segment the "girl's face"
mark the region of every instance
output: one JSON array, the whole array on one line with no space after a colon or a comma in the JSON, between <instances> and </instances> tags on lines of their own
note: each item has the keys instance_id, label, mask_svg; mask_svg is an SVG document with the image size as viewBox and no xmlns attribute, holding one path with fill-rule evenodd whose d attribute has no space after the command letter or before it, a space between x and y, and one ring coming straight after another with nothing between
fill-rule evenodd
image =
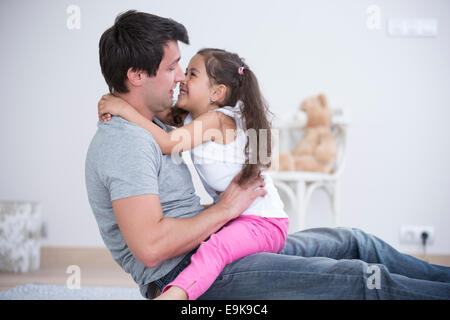
<instances>
[{"instance_id":1,"label":"girl's face","mask_svg":"<svg viewBox=\"0 0 450 320\"><path fill-rule=\"evenodd\" d=\"M185 76L185 81L180 82L180 91L176 105L184 110L197 113L201 112L205 112L210 104L210 100L214 88L211 86L209 78L207 74L203 57L197 54L190 60Z\"/></svg>"}]
</instances>

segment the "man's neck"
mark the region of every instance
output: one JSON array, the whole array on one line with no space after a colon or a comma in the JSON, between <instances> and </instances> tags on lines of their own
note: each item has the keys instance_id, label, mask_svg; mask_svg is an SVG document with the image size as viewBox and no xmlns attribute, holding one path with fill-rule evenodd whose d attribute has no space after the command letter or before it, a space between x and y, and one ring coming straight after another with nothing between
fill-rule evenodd
<instances>
[{"instance_id":1,"label":"man's neck","mask_svg":"<svg viewBox=\"0 0 450 320\"><path fill-rule=\"evenodd\" d=\"M154 117L154 113L153 113L139 96L131 94L129 92L127 93L116 93L115 95L123 99L129 104L137 111L143 116L151 121L152 121Z\"/></svg>"}]
</instances>

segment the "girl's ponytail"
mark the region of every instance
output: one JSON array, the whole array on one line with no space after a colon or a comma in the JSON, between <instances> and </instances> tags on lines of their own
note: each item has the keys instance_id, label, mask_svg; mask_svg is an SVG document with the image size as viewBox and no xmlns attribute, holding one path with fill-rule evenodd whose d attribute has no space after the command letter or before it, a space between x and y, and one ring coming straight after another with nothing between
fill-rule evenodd
<instances>
[{"instance_id":1,"label":"girl's ponytail","mask_svg":"<svg viewBox=\"0 0 450 320\"><path fill-rule=\"evenodd\" d=\"M239 98L243 103L241 110L243 122L248 137L245 149L247 157L247 162L244 166L238 183L242 183L255 176L259 176L261 172L261 168L269 168L271 164L271 134L270 123L268 119L270 112L267 104L260 91L259 85L256 77L252 71L247 65L243 64L238 71L240 77ZM240 74L239 70L242 70L242 74Z\"/></svg>"}]
</instances>

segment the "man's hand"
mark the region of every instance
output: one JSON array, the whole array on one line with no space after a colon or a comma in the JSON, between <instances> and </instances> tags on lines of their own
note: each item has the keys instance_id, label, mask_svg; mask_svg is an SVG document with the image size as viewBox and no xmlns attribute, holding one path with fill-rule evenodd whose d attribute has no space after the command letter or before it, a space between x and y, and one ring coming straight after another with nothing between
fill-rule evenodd
<instances>
[{"instance_id":1,"label":"man's hand","mask_svg":"<svg viewBox=\"0 0 450 320\"><path fill-rule=\"evenodd\" d=\"M220 194L219 200L216 205L222 207L227 216L230 220L236 218L250 206L257 197L261 196L265 196L268 192L264 189L265 183L262 178L256 178L246 183L245 185L241 186L237 183L239 176L238 174L232 181L226 190Z\"/></svg>"}]
</instances>

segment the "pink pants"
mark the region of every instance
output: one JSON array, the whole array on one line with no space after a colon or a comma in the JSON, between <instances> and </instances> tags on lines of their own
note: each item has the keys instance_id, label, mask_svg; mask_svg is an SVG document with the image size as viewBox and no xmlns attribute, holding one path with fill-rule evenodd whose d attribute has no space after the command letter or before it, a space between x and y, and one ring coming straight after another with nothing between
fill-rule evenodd
<instances>
[{"instance_id":1,"label":"pink pants","mask_svg":"<svg viewBox=\"0 0 450 320\"><path fill-rule=\"evenodd\" d=\"M284 248L286 238L289 224L288 218L268 218L252 215L242 215L226 224L218 231L210 236L210 238L202 243L197 250L191 257L191 263L170 283L161 291L164 292L170 287L175 286L182 288L187 294L189 300L195 300L205 292L213 283L226 265L236 260L251 254L262 252L271 252L276 253L280 251Z\"/></svg>"}]
</instances>

